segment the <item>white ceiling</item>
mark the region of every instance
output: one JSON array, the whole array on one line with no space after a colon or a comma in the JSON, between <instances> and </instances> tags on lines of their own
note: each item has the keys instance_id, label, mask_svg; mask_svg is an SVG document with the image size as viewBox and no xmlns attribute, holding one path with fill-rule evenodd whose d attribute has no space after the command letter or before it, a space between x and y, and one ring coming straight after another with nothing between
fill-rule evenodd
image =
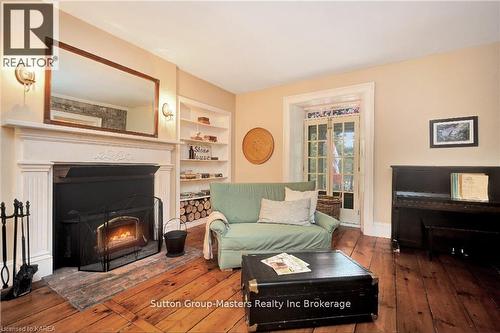
<instances>
[{"instance_id":1,"label":"white ceiling","mask_svg":"<svg viewBox=\"0 0 500 333\"><path fill-rule=\"evenodd\" d=\"M61 9L115 35L142 47L176 64L182 69L235 93L251 91L320 75L368 67L500 40L500 2L174 2L101 1L95 2L60 2Z\"/></svg>"}]
</instances>

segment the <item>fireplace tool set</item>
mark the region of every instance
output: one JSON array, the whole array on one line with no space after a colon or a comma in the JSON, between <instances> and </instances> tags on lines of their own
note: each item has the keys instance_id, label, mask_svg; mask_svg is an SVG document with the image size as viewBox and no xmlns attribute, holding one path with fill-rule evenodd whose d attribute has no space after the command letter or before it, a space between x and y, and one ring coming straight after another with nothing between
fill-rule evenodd
<instances>
[{"instance_id":1,"label":"fireplace tool set","mask_svg":"<svg viewBox=\"0 0 500 333\"><path fill-rule=\"evenodd\" d=\"M38 265L31 265L30 260L30 243L29 228L30 206L29 200L26 203L26 210L24 211L24 204L16 199L14 202L14 213L11 215L6 215L6 208L3 202L0 205L0 213L2 233L2 254L3 264L0 273L2 284L1 300L10 300L30 293L32 288L32 280L34 275L38 269ZM13 279L12 286L9 290L8 288L10 277L10 272L7 263L7 239L6 224L9 219L13 219L13 232L14 236L13 241L12 272ZM20 223L21 235L22 260L22 264L16 274L16 268L18 232L19 225Z\"/></svg>"}]
</instances>

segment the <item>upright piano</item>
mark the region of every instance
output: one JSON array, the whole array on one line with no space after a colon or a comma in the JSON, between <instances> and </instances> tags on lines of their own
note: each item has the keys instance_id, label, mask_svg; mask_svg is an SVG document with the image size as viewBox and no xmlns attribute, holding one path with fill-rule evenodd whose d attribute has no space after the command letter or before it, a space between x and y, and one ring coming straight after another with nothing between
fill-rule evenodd
<instances>
[{"instance_id":1,"label":"upright piano","mask_svg":"<svg viewBox=\"0 0 500 333\"><path fill-rule=\"evenodd\" d=\"M401 247L428 248L432 246L431 250L444 251L460 250L466 254L475 253L493 257L497 256L500 242L500 167L480 166L392 166L392 234L393 248L397 251ZM451 173L483 173L489 176L488 201L468 201L453 199L451 195Z\"/></svg>"}]
</instances>

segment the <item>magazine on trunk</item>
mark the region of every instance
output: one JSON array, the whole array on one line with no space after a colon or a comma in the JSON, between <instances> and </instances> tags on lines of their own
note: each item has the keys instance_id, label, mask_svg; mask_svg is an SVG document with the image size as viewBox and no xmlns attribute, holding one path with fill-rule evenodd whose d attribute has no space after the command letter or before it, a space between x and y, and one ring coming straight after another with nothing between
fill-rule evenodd
<instances>
[{"instance_id":1,"label":"magazine on trunk","mask_svg":"<svg viewBox=\"0 0 500 333\"><path fill-rule=\"evenodd\" d=\"M298 258L292 255L286 253L282 253L266 259L261 260L261 262L273 268L278 275L293 274L307 272L312 271L308 268L309 264Z\"/></svg>"}]
</instances>

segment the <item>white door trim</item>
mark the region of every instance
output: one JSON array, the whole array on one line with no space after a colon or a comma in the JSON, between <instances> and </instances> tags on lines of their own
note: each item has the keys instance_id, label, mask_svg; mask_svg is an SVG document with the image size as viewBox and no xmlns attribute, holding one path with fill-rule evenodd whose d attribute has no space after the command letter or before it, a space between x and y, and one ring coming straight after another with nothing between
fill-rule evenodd
<instances>
[{"instance_id":1,"label":"white door trim","mask_svg":"<svg viewBox=\"0 0 500 333\"><path fill-rule=\"evenodd\" d=\"M361 84L289 96L284 96L283 102L283 181L293 181L291 169L291 150L290 139L291 126L296 126L296 124L292 124L290 113L294 105L318 99L339 98L347 96L358 96L361 100L360 125L360 202L362 206L361 213L361 228L364 234L381 236L373 217L374 213L373 199L374 187L373 189L374 165L374 123L375 101L375 82L370 82Z\"/></svg>"}]
</instances>

